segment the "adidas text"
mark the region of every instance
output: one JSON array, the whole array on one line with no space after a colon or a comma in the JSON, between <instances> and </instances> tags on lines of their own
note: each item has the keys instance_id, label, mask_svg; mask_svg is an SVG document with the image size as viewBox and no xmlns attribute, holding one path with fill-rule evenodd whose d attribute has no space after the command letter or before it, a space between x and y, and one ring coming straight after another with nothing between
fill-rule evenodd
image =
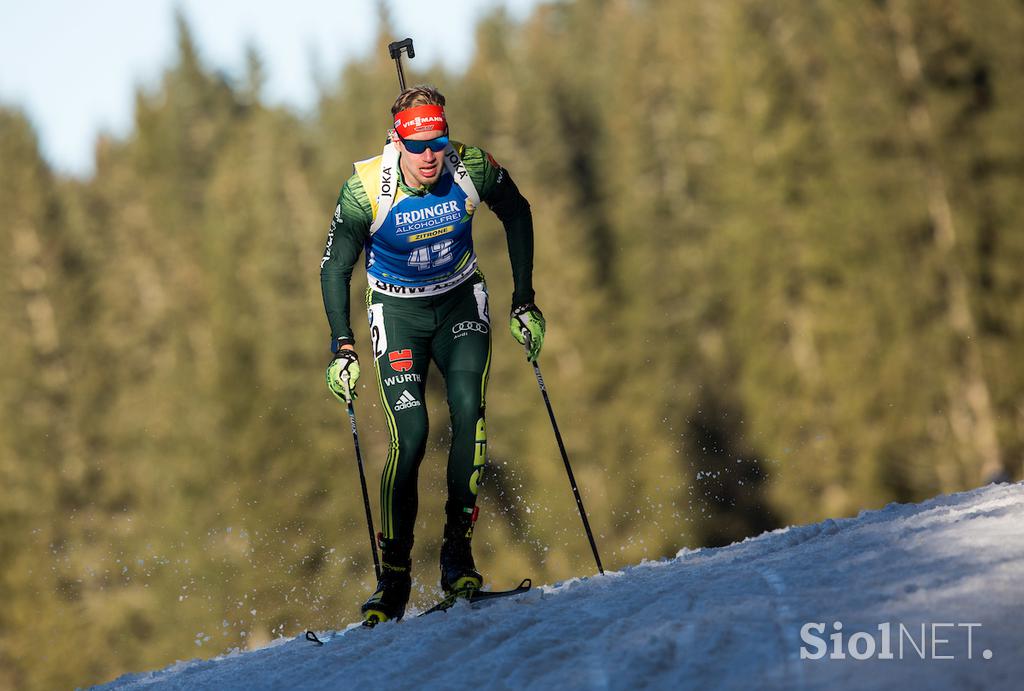
<instances>
[{"instance_id":1,"label":"adidas text","mask_svg":"<svg viewBox=\"0 0 1024 691\"><path fill-rule=\"evenodd\" d=\"M421 402L414 397L408 390L404 390L397 402L394 409L396 411L401 411L410 408L420 406Z\"/></svg>"}]
</instances>

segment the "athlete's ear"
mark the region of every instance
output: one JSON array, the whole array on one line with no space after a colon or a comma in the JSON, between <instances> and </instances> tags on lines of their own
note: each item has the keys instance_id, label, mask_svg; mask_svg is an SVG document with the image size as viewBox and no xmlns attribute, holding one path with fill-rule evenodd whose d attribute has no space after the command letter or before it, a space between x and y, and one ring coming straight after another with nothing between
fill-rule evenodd
<instances>
[{"instance_id":1,"label":"athlete's ear","mask_svg":"<svg viewBox=\"0 0 1024 691\"><path fill-rule=\"evenodd\" d=\"M388 132L388 136L392 144L399 145L400 139L397 134L396 130L392 128Z\"/></svg>"}]
</instances>

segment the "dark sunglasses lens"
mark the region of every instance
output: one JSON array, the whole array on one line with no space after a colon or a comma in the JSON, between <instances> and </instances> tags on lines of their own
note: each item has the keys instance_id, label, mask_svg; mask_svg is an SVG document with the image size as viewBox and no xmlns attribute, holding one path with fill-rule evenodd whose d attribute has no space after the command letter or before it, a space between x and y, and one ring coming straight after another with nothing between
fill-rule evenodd
<instances>
[{"instance_id":1,"label":"dark sunglasses lens","mask_svg":"<svg viewBox=\"0 0 1024 691\"><path fill-rule=\"evenodd\" d=\"M444 150L448 143L448 139L445 135L431 140L412 140L402 139L407 150L411 153L418 154L422 153L428 148L435 152L439 152Z\"/></svg>"}]
</instances>

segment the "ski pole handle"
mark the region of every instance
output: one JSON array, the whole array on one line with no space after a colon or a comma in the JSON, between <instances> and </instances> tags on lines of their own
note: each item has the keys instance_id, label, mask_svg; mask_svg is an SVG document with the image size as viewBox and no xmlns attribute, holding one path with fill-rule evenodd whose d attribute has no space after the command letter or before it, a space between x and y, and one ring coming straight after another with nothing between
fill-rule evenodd
<instances>
[{"instance_id":1,"label":"ski pole handle","mask_svg":"<svg viewBox=\"0 0 1024 691\"><path fill-rule=\"evenodd\" d=\"M346 370L342 372L341 376L343 387L345 394L346 402L352 401L351 400L350 375L348 371Z\"/></svg>"}]
</instances>

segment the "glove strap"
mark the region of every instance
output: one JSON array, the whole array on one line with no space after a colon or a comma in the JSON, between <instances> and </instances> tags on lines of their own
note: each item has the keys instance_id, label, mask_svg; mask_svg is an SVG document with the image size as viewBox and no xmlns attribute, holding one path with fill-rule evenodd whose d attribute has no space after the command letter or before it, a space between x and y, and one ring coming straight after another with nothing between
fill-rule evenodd
<instances>
[{"instance_id":1,"label":"glove strap","mask_svg":"<svg viewBox=\"0 0 1024 691\"><path fill-rule=\"evenodd\" d=\"M358 356L354 350L348 349L341 349L336 352L333 359L334 361L341 360L346 360L350 362L358 362Z\"/></svg>"},{"instance_id":2,"label":"glove strap","mask_svg":"<svg viewBox=\"0 0 1024 691\"><path fill-rule=\"evenodd\" d=\"M356 345L354 339L350 337L339 337L331 341L331 352L336 354L346 345L352 346Z\"/></svg>"},{"instance_id":3,"label":"glove strap","mask_svg":"<svg viewBox=\"0 0 1024 691\"><path fill-rule=\"evenodd\" d=\"M518 317L528 312L533 311L541 315L540 309L532 302L528 302L519 305L512 308L511 316Z\"/></svg>"}]
</instances>

